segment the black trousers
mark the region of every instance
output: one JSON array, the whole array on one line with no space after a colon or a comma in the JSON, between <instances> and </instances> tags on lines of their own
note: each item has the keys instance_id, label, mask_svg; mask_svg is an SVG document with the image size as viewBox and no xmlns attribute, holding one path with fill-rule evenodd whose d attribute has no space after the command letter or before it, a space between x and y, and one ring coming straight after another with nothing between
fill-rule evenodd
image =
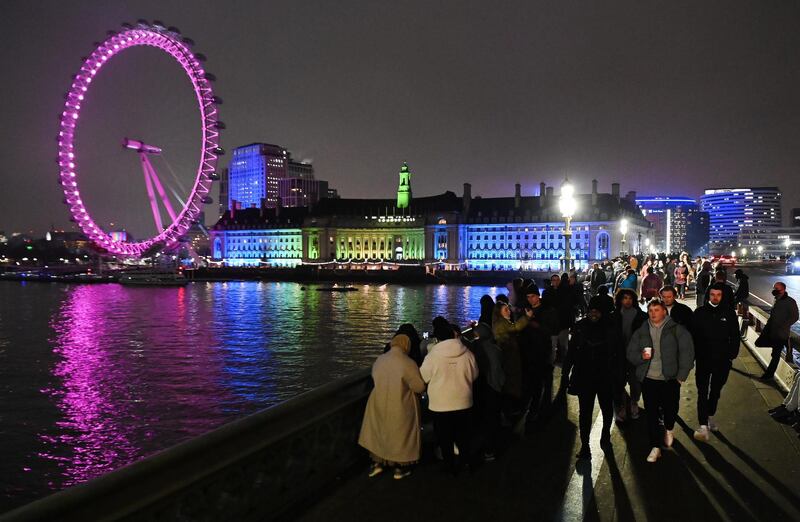
<instances>
[{"instance_id":1,"label":"black trousers","mask_svg":"<svg viewBox=\"0 0 800 522\"><path fill-rule=\"evenodd\" d=\"M607 382L598 382L586 385L586 389L579 391L579 424L581 441L584 446L589 444L595 400L596 397L600 405L603 424L603 436L609 436L613 418L612 395L613 397L613 385L610 380Z\"/></svg>"},{"instance_id":2,"label":"black trousers","mask_svg":"<svg viewBox=\"0 0 800 522\"><path fill-rule=\"evenodd\" d=\"M698 420L700 425L707 425L709 416L715 415L723 386L727 381L731 367L731 361L727 360L710 364L698 364L695 371L696 383L698 391Z\"/></svg>"},{"instance_id":3,"label":"black trousers","mask_svg":"<svg viewBox=\"0 0 800 522\"><path fill-rule=\"evenodd\" d=\"M462 461L470 462L471 454L470 448L471 428L471 420L472 408L468 409L445 412L431 412L433 419L434 429L443 459L446 465L451 466L454 464L454 455L453 444L455 443L458 447L460 456Z\"/></svg>"},{"instance_id":4,"label":"black trousers","mask_svg":"<svg viewBox=\"0 0 800 522\"><path fill-rule=\"evenodd\" d=\"M676 380L663 381L645 378L642 384L642 391L648 429L648 434L651 447L660 447L663 440L663 435L659 421L663 413L664 428L672 431L677 417L680 397L680 383Z\"/></svg>"},{"instance_id":5,"label":"black trousers","mask_svg":"<svg viewBox=\"0 0 800 522\"><path fill-rule=\"evenodd\" d=\"M765 372L765 376L773 376L778 366L785 345L788 349L788 341L776 341L772 346L771 359L769 364Z\"/></svg>"}]
</instances>

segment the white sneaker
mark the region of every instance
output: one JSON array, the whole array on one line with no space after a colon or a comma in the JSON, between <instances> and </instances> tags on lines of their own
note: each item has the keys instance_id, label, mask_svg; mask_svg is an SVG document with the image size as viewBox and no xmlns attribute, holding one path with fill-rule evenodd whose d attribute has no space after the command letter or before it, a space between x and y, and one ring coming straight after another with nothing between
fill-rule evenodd
<instances>
[{"instance_id":1,"label":"white sneaker","mask_svg":"<svg viewBox=\"0 0 800 522\"><path fill-rule=\"evenodd\" d=\"M707 425L701 425L693 434L694 439L699 441L708 442L710 439L709 429Z\"/></svg>"},{"instance_id":2,"label":"white sneaker","mask_svg":"<svg viewBox=\"0 0 800 522\"><path fill-rule=\"evenodd\" d=\"M713 416L709 416L708 419L708 427L711 431L715 432L719 431L719 427L718 426L714 421Z\"/></svg>"},{"instance_id":3,"label":"white sneaker","mask_svg":"<svg viewBox=\"0 0 800 522\"><path fill-rule=\"evenodd\" d=\"M661 452L660 448L656 447L653 447L650 453L647 458L647 462L653 463L657 461L661 456Z\"/></svg>"},{"instance_id":4,"label":"white sneaker","mask_svg":"<svg viewBox=\"0 0 800 522\"><path fill-rule=\"evenodd\" d=\"M631 418L635 420L639 418L640 414L640 411L637 403L633 402L635 403L631 403Z\"/></svg>"},{"instance_id":5,"label":"white sneaker","mask_svg":"<svg viewBox=\"0 0 800 522\"><path fill-rule=\"evenodd\" d=\"M671 448L674 440L673 430L665 430L664 440L664 444L666 448Z\"/></svg>"}]
</instances>

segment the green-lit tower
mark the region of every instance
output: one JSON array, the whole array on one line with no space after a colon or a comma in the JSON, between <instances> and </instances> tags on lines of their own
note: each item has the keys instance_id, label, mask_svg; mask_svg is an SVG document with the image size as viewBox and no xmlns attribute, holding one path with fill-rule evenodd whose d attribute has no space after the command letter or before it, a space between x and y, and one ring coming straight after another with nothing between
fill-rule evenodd
<instances>
[{"instance_id":1,"label":"green-lit tower","mask_svg":"<svg viewBox=\"0 0 800 522\"><path fill-rule=\"evenodd\" d=\"M404 162L399 173L399 184L397 194L397 208L408 208L412 196L410 183L411 173L406 162Z\"/></svg>"}]
</instances>

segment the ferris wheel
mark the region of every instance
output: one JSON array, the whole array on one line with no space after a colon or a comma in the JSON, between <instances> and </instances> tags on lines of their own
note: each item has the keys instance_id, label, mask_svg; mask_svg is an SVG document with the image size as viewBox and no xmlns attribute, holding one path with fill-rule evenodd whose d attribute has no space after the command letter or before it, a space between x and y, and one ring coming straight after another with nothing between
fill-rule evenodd
<instances>
[{"instance_id":1,"label":"ferris wheel","mask_svg":"<svg viewBox=\"0 0 800 522\"><path fill-rule=\"evenodd\" d=\"M166 27L159 22L150 23L141 20L134 25L123 24L120 32L110 31L106 40L96 45L94 51L84 60L71 85L60 120L58 143L59 182L64 189L65 201L73 220L87 237L100 249L119 256L140 257L178 243L200 215L203 205L212 202L208 195L213 181L219 179L216 170L218 157L225 153L219 145L219 131L225 127L218 117L217 105L222 101L213 94L211 83L215 77L203 69L204 56L191 50L193 41L182 36L175 27ZM160 153L160 148L135 140L125 138L123 146L137 151L142 159L145 181L157 231L155 236L136 242L129 242L102 229L92 218L82 200L79 185L79 162L75 152L75 138L82 106L88 94L92 81L107 62L122 51L137 46L148 46L158 48L176 60L191 81L199 107L202 136L199 162L191 191L181 209L176 212L166 195L155 170L146 155ZM162 222L156 199L156 191L169 215L168 223Z\"/></svg>"}]
</instances>

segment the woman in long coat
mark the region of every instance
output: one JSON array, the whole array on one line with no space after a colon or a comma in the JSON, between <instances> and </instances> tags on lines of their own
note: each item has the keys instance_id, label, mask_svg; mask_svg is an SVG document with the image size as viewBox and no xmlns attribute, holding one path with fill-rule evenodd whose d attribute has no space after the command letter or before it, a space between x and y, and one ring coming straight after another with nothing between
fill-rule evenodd
<instances>
[{"instance_id":1,"label":"woman in long coat","mask_svg":"<svg viewBox=\"0 0 800 522\"><path fill-rule=\"evenodd\" d=\"M373 462L369 476L373 477L383 472L385 467L394 466L394 479L402 479L411 473L410 466L419 461L421 449L420 408L418 395L426 389L417 364L407 355L412 343L407 335L397 335L392 339L390 350L377 358L372 368L372 375L374 386L367 403L358 443L370 452Z\"/></svg>"}]
</instances>

